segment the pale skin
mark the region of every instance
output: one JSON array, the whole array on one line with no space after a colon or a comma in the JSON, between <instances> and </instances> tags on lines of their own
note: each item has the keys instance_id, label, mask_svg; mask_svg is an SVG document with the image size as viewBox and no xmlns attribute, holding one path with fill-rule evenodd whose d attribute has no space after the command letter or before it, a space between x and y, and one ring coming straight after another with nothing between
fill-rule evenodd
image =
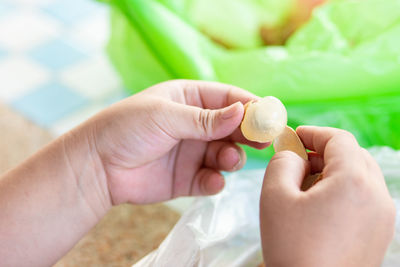
<instances>
[{"instance_id":1,"label":"pale skin","mask_svg":"<svg viewBox=\"0 0 400 267\"><path fill-rule=\"evenodd\" d=\"M292 152L282 151L273 157L267 168L263 185L260 204L261 233L264 258L267 266L293 266L304 267L320 266L329 267L339 266L352 267L360 266L371 267L380 266L388 246L393 237L395 228L395 206L388 192L381 170L370 154L359 146L355 138L350 133L337 129L306 126L297 128L297 132L305 146L313 152L309 153L310 161L306 161ZM306 192L300 190L303 178L310 173L323 173L324 178Z\"/></svg>"},{"instance_id":2,"label":"pale skin","mask_svg":"<svg viewBox=\"0 0 400 267\"><path fill-rule=\"evenodd\" d=\"M236 145L241 143L261 149L269 145L250 142L243 137L238 128L244 113L243 104L257 97L239 88L223 84L180 80L159 84L111 106L47 146L16 168L0 177L0 261L3 266L48 266L53 264L73 247L75 243L97 223L114 204L129 203L138 205L159 202L181 196L213 195L223 189L224 181L221 171L234 171L240 169L246 161L245 153ZM341 131L321 128L301 128L298 133L307 147L318 152L311 160L311 168L322 168L327 177L308 192L300 192L297 187L307 170L309 164L293 154L285 152L278 153L272 160L266 172L261 200L261 228L265 260L273 266L322 266L327 260L334 266L378 266L393 234L394 216L393 205L378 167L368 154L357 148L356 142ZM369 162L354 168L350 173L343 157L336 156L334 165L330 165L328 158L337 153L338 147L344 144L351 148L345 153ZM342 244L346 249L345 256L339 257L337 244ZM311 247L315 257L306 262ZM368 255L368 265L360 257L361 253ZM326 146L327 135L335 141ZM358 179L345 179L354 174ZM308 235L314 226L312 238ZM290 230L290 236L283 233Z\"/></svg>"}]
</instances>

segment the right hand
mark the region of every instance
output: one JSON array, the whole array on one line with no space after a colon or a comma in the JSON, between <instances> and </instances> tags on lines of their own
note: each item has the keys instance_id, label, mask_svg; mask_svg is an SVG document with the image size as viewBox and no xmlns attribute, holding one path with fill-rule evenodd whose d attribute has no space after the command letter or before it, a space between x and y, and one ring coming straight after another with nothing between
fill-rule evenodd
<instances>
[{"instance_id":1,"label":"right hand","mask_svg":"<svg viewBox=\"0 0 400 267\"><path fill-rule=\"evenodd\" d=\"M339 129L315 127L298 127L297 132L306 147L311 150L309 163L292 152L284 151L276 154L271 160L266 171L261 197L260 209L261 233L264 259L267 266L305 266L309 267L318 266L380 266L386 250L394 235L396 210L393 201L390 196L381 171L378 165L367 151L359 146L355 138L349 133ZM314 173L322 171L324 178L307 191L301 191L300 187L303 179L309 172Z\"/></svg>"}]
</instances>

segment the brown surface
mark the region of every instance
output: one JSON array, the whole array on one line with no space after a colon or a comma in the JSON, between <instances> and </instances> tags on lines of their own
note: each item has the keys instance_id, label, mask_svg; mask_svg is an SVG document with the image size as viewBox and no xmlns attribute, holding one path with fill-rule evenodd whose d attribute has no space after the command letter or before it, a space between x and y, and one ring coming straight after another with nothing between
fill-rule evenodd
<instances>
[{"instance_id":1,"label":"brown surface","mask_svg":"<svg viewBox=\"0 0 400 267\"><path fill-rule=\"evenodd\" d=\"M310 19L313 9L318 6L328 1L329 0L297 0L295 5L293 8L291 13L287 19L280 25L276 25L272 27L267 25L260 26L260 36L263 41L264 45L285 45L288 39L301 27Z\"/></svg>"},{"instance_id":2,"label":"brown surface","mask_svg":"<svg viewBox=\"0 0 400 267\"><path fill-rule=\"evenodd\" d=\"M55 265L55 267L90 266L130 266L138 260L156 248L161 242L179 218L178 214L172 211L163 205L140 206L122 205L112 209L95 228L90 231L68 254Z\"/></svg>"},{"instance_id":3,"label":"brown surface","mask_svg":"<svg viewBox=\"0 0 400 267\"><path fill-rule=\"evenodd\" d=\"M58 262L55 266L59 267L64 266L129 266L157 247L165 237L178 219L179 215L163 205L134 206L128 205L122 205L112 209L95 228L90 231L68 254ZM0 173L16 165L51 140L50 134L40 128L29 122L0 104Z\"/></svg>"},{"instance_id":4,"label":"brown surface","mask_svg":"<svg viewBox=\"0 0 400 267\"><path fill-rule=\"evenodd\" d=\"M16 165L26 158L45 144L51 140L50 134L33 124L28 122L21 117L0 104L0 173L2 173L6 170Z\"/></svg>"}]
</instances>

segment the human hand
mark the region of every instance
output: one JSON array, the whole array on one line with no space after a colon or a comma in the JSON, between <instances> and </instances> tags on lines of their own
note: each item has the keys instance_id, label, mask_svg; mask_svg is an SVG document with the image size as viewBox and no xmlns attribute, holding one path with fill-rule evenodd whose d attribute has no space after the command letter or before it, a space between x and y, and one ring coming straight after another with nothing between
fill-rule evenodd
<instances>
[{"instance_id":1,"label":"human hand","mask_svg":"<svg viewBox=\"0 0 400 267\"><path fill-rule=\"evenodd\" d=\"M309 153L309 163L292 152L284 151L276 154L271 160L267 168L261 196L260 208L261 234L264 259L267 266L325 266L380 266L387 248L394 234L395 208L386 186L381 170L370 154L364 149L359 146L355 138L349 133L339 129L314 127L298 127L297 132L306 147L314 152ZM300 190L303 178L310 172L317 173L322 171L324 178L306 192Z\"/></svg>"},{"instance_id":2,"label":"human hand","mask_svg":"<svg viewBox=\"0 0 400 267\"><path fill-rule=\"evenodd\" d=\"M241 143L260 148L265 148L268 144L260 144L247 141L238 129L244 113L243 103L258 97L238 88L218 83L178 80L156 85L110 107L88 121L84 127L94 147L104 171L113 205L128 202L138 204L158 202L182 196L215 194L223 188L224 181L220 171L232 171L240 169L246 161L245 153L235 143Z\"/></svg>"},{"instance_id":3,"label":"human hand","mask_svg":"<svg viewBox=\"0 0 400 267\"><path fill-rule=\"evenodd\" d=\"M261 148L267 146L247 142L238 129L244 113L243 103L257 97L236 87L216 83L187 81L173 81L160 84L113 105L49 144L17 167L0 176L0 266L53 266L61 256L65 254L105 215L112 205L127 202L139 204L151 203L185 195L203 195L217 193L225 185L220 170L232 171L242 167L246 159L244 152L234 143L239 142Z\"/></svg>"}]
</instances>

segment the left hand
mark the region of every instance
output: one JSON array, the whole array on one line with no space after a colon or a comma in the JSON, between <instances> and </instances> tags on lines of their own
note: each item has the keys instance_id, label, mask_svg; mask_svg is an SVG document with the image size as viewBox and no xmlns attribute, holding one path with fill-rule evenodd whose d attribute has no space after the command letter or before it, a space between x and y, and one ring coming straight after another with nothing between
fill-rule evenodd
<instances>
[{"instance_id":1,"label":"left hand","mask_svg":"<svg viewBox=\"0 0 400 267\"><path fill-rule=\"evenodd\" d=\"M216 83L189 81L172 81L157 85L111 106L46 146L19 166L0 176L0 266L53 266L61 256L65 254L107 213L111 206L126 202L141 204L157 202L181 196L215 194L223 188L224 182L220 170L232 171L241 168L245 161L245 154L235 143L246 143L260 148L266 146L247 143L238 128L245 111L242 104L257 97L239 88Z\"/></svg>"},{"instance_id":2,"label":"left hand","mask_svg":"<svg viewBox=\"0 0 400 267\"><path fill-rule=\"evenodd\" d=\"M238 128L241 122L244 112L243 104L257 97L239 88L218 83L181 80L177 80L156 85L108 108L87 122L85 128L89 130L89 142L93 142L105 173L111 198L113 205L127 202L138 204L158 202L182 196L208 195L218 193L224 187L224 180L220 171L234 171L242 168L246 160L245 153L235 142L246 144L258 148L263 148L269 145L250 142L245 139Z\"/></svg>"}]
</instances>

